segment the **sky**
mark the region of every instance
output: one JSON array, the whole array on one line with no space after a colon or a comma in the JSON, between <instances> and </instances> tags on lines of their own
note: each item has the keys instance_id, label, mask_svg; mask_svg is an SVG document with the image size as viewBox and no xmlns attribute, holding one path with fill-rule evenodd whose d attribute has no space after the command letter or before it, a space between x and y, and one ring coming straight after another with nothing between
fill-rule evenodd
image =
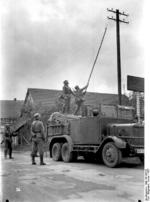
<instances>
[{"instance_id":1,"label":"sky","mask_svg":"<svg viewBox=\"0 0 150 202\"><path fill-rule=\"evenodd\" d=\"M144 1L134 0L79 0L12 0L1 0L0 5L1 9L0 50L1 82L1 90L0 99L11 99L16 98L19 100L24 100L28 88L58 89L61 90L63 85L63 80L68 80L71 88L78 84L81 88L86 85L94 60L106 26L107 30L99 56L92 75L88 89L89 92L110 93L118 93L117 83L116 26L116 21L108 20L106 16L115 17L115 14L107 11L107 8L119 9L120 11L129 14L128 18L120 15L120 19L125 19L130 24L120 23L121 62L122 80L122 93L126 92L127 88L127 75L144 77L144 49L142 32L143 20Z\"/></svg>"}]
</instances>

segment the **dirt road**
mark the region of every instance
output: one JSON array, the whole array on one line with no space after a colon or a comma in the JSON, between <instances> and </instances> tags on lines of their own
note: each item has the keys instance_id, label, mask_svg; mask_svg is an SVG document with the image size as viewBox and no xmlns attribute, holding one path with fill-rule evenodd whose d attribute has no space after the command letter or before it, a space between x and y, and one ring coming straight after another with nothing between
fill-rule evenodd
<instances>
[{"instance_id":1,"label":"dirt road","mask_svg":"<svg viewBox=\"0 0 150 202\"><path fill-rule=\"evenodd\" d=\"M11 202L86 202L138 202L138 200L143 201L143 196L144 184L143 180L144 178L143 165L123 164L118 168L114 168L116 169L106 167L106 166L94 163L87 163L81 159L73 163L55 162L48 157L44 157L47 164L48 165L42 166L39 165L39 158L36 159L38 165L31 165L30 154L29 152L25 152L15 151L14 154L15 159L11 160L4 160L2 152L1 155L2 156L1 161L2 169L0 174L2 182L2 194L3 198L2 202L7 199Z\"/></svg>"}]
</instances>

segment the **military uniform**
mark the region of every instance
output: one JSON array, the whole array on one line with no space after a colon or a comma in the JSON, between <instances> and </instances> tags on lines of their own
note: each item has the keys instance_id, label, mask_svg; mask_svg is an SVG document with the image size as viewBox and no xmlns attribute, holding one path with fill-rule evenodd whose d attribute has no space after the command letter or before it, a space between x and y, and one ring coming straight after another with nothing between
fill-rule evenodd
<instances>
[{"instance_id":1,"label":"military uniform","mask_svg":"<svg viewBox=\"0 0 150 202\"><path fill-rule=\"evenodd\" d=\"M4 141L4 157L7 158L7 154L8 154L10 159L12 159L12 133L9 126L6 126L4 134L4 138L2 142L3 143Z\"/></svg>"},{"instance_id":2,"label":"military uniform","mask_svg":"<svg viewBox=\"0 0 150 202\"><path fill-rule=\"evenodd\" d=\"M73 93L75 97L76 110L75 110L74 114L77 115L79 111L82 106L84 101L85 101L84 98L84 97L86 93L86 91L83 91L87 88L87 84L84 88L80 89L79 86L75 86L75 90L76 89Z\"/></svg>"},{"instance_id":3,"label":"military uniform","mask_svg":"<svg viewBox=\"0 0 150 202\"><path fill-rule=\"evenodd\" d=\"M31 154L32 160L32 164L36 164L35 161L35 156L37 156L37 151L39 152L40 156L40 165L45 165L44 161L43 163L44 147L45 138L44 133L44 126L42 121L40 120L39 119L39 114L35 114L35 119L37 120L34 120L31 126L31 130L32 138L31 136L32 144L32 150Z\"/></svg>"},{"instance_id":4,"label":"military uniform","mask_svg":"<svg viewBox=\"0 0 150 202\"><path fill-rule=\"evenodd\" d=\"M68 85L68 81L66 79L64 82L63 91L63 95L64 101L63 108L62 112L65 113L69 113L70 111L70 106L71 94L73 93L71 89Z\"/></svg>"}]
</instances>

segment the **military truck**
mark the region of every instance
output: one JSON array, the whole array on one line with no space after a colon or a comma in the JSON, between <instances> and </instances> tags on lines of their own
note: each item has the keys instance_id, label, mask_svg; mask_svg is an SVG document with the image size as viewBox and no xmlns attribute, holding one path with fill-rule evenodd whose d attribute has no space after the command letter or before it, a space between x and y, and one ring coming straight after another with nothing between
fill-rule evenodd
<instances>
[{"instance_id":1,"label":"military truck","mask_svg":"<svg viewBox=\"0 0 150 202\"><path fill-rule=\"evenodd\" d=\"M57 112L53 113L48 121L47 134L49 142L49 148L50 156L54 161L58 161L62 160L65 162L69 162L75 160L79 156L83 156L87 159L91 158L93 159L102 160L105 165L109 167L114 167L118 166L121 162L123 158L128 157L133 157L137 156L141 159L145 158L144 157L144 125L141 123L136 123L133 119L133 111L131 107L117 106L107 106L103 105L97 110L93 110L93 116L86 117L82 117L78 116L61 114Z\"/></svg>"}]
</instances>

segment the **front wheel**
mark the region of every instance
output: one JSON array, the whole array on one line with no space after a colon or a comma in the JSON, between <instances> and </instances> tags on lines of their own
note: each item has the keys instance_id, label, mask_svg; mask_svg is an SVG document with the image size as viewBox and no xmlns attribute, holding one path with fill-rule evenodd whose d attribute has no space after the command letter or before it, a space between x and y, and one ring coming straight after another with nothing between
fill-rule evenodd
<instances>
[{"instance_id":1,"label":"front wheel","mask_svg":"<svg viewBox=\"0 0 150 202\"><path fill-rule=\"evenodd\" d=\"M73 157L73 154L70 150L69 143L64 143L62 146L61 152L62 158L64 162L68 162L72 161Z\"/></svg>"},{"instance_id":2,"label":"front wheel","mask_svg":"<svg viewBox=\"0 0 150 202\"><path fill-rule=\"evenodd\" d=\"M61 154L61 144L59 143L55 143L52 148L52 157L54 161L60 161L62 159Z\"/></svg>"},{"instance_id":3,"label":"front wheel","mask_svg":"<svg viewBox=\"0 0 150 202\"><path fill-rule=\"evenodd\" d=\"M117 148L113 142L109 142L105 144L102 151L102 157L104 164L108 166L109 167L115 167L121 163L122 155L121 151Z\"/></svg>"}]
</instances>

